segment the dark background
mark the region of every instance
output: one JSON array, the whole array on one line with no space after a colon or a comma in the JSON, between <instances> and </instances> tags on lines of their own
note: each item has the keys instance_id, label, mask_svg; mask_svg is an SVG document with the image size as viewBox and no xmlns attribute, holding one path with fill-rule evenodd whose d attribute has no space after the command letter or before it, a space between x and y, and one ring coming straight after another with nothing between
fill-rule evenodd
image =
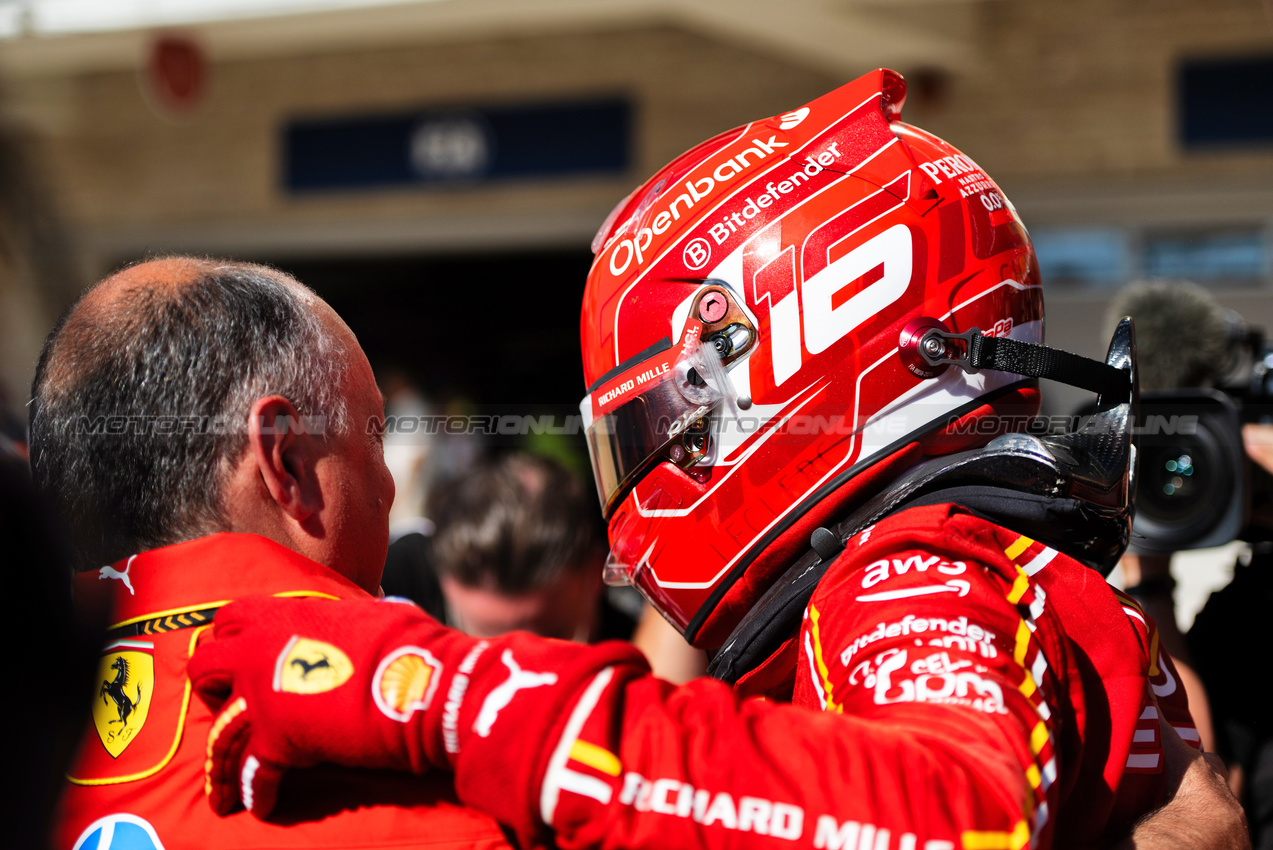
<instances>
[{"instance_id":1,"label":"dark background","mask_svg":"<svg viewBox=\"0 0 1273 850\"><path fill-rule=\"evenodd\" d=\"M515 406L527 413L575 408L585 392L579 347L579 319L585 280L593 256L587 249L313 260L274 259L270 263L292 274L312 288L336 310L355 333L379 377L386 369L403 371L431 400L444 404L453 399L464 399L480 406Z\"/></svg>"}]
</instances>

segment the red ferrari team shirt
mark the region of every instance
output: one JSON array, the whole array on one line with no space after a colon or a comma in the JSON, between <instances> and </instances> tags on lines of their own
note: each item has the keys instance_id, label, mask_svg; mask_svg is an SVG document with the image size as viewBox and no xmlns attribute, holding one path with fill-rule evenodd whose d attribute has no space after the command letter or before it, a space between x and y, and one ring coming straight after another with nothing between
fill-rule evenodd
<instances>
[{"instance_id":1,"label":"red ferrari team shirt","mask_svg":"<svg viewBox=\"0 0 1273 850\"><path fill-rule=\"evenodd\" d=\"M1198 740L1181 689L1152 624L1129 598L1113 590L1096 572L1050 547L946 504L902 511L851 537L807 605L799 636L774 658L795 674L793 706L743 695L705 679L676 689L622 663L597 672L550 740L538 799L493 806L483 793L481 756L461 754L456 777L461 795L532 835L535 820L551 825L561 847L804 847L819 850L1018 850L1022 848L1101 846L1122 836L1137 818L1162 804L1166 787L1160 716L1196 747Z\"/></svg>"},{"instance_id":2,"label":"red ferrari team shirt","mask_svg":"<svg viewBox=\"0 0 1273 850\"><path fill-rule=\"evenodd\" d=\"M905 512L851 537L842 567L821 584L806 611L796 683L796 702L866 718L909 717L926 707L950 707L912 723L916 734L934 740L934 748L961 747L965 753L953 759L964 772L999 771L1023 785L1027 797L1022 821L993 825L1014 846L1027 834L1037 843L1071 846L1094 843L1128 828L1135 819L1160 804L1165 791L1164 756L1158 729L1160 710L1186 741L1200 743L1180 687L1151 622L1131 599L1111 589L1099 574L1050 547L947 505ZM890 793L950 799L942 782L908 781L923 772L921 764L897 763Z\"/></svg>"},{"instance_id":3,"label":"red ferrari team shirt","mask_svg":"<svg viewBox=\"0 0 1273 850\"><path fill-rule=\"evenodd\" d=\"M288 775L287 805L267 824L244 811L223 819L213 814L204 794L204 761L212 714L192 693L185 663L217 608L239 596L254 594L367 598L367 593L327 568L269 540L253 535L218 534L141 554L76 578L77 597L108 597L115 619L102 652L89 727L72 764L54 831L54 847L64 850L179 850L183 848L495 848L508 846L495 822L457 803L449 776L417 777L376 772L318 768Z\"/></svg>"}]
</instances>

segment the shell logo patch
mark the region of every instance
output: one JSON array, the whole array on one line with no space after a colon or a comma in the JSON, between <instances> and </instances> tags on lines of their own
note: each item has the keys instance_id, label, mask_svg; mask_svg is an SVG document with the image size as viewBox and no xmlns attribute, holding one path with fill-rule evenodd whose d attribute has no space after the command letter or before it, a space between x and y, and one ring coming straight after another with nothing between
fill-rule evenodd
<instances>
[{"instance_id":1,"label":"shell logo patch","mask_svg":"<svg viewBox=\"0 0 1273 850\"><path fill-rule=\"evenodd\" d=\"M104 650L98 672L100 684L97 699L93 704L92 714L95 728L103 745L112 758L118 758L144 726L147 718L155 683L153 643L133 640L121 640L109 644Z\"/></svg>"},{"instance_id":2,"label":"shell logo patch","mask_svg":"<svg viewBox=\"0 0 1273 850\"><path fill-rule=\"evenodd\" d=\"M442 671L442 665L431 653L421 647L407 646L393 651L381 661L374 676L372 686L373 697L378 708L387 716L405 723L415 711L427 709L437 688Z\"/></svg>"},{"instance_id":3,"label":"shell logo patch","mask_svg":"<svg viewBox=\"0 0 1273 850\"><path fill-rule=\"evenodd\" d=\"M276 665L273 685L274 691L301 694L316 694L332 690L344 684L352 676L354 668L350 659L343 651L331 644L294 635L279 656Z\"/></svg>"}]
</instances>

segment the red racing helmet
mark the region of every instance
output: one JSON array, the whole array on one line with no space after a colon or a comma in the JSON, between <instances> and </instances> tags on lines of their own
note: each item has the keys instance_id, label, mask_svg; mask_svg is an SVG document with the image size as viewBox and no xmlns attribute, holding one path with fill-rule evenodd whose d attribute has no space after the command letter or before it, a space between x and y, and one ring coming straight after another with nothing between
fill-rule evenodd
<instances>
[{"instance_id":1,"label":"red racing helmet","mask_svg":"<svg viewBox=\"0 0 1273 850\"><path fill-rule=\"evenodd\" d=\"M718 135L674 160L617 206L597 235L582 311L581 332L587 395L581 404L592 461L612 545L606 580L635 585L693 644L717 647L783 568L809 548L810 531L880 491L925 456L982 445L1004 430L1016 430L1038 411L1037 382L1004 372L951 369L916 351L918 345L942 345L924 331L968 332L1041 343L1044 313L1036 259L1024 226L996 184L969 158L936 137L899 121L906 83L893 71L876 70L796 110Z\"/></svg>"}]
</instances>

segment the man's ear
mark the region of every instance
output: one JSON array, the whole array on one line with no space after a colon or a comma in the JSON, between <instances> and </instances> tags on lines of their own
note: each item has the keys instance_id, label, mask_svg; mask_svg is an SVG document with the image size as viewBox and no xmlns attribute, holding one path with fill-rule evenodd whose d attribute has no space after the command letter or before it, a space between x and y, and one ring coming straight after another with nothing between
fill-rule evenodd
<instances>
[{"instance_id":1,"label":"man's ear","mask_svg":"<svg viewBox=\"0 0 1273 850\"><path fill-rule=\"evenodd\" d=\"M281 396L268 396L256 400L251 406L248 425L249 452L270 495L288 517L298 522L304 522L322 507L321 493L315 471L315 463L319 455L321 435L307 432L300 414L289 400Z\"/></svg>"}]
</instances>

